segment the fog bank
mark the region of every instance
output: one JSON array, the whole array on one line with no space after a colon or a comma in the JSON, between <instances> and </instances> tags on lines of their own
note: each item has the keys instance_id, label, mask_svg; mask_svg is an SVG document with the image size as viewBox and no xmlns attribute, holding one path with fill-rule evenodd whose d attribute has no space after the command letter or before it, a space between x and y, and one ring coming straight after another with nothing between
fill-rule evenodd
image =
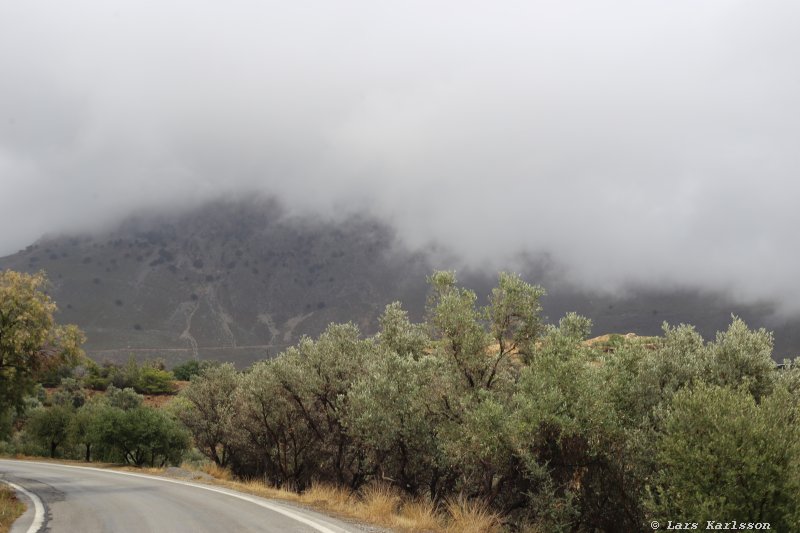
<instances>
[{"instance_id":1,"label":"fog bank","mask_svg":"<svg viewBox=\"0 0 800 533\"><path fill-rule=\"evenodd\" d=\"M0 214L0 255L10 254L47 233L102 228L143 207L165 209L196 205L221 195L276 194L291 210L327 215L364 211L388 219L411 246L439 245L455 251L467 264L495 268L522 254L549 254L566 279L587 287L618 292L629 286L702 288L727 293L743 301L775 300L783 314L800 312L800 252L794 244L800 215L794 204L800 195L798 68L800 5L793 2L530 2L348 3L298 2L142 2L131 4L94 1L48 1L0 4Z\"/></svg>"}]
</instances>

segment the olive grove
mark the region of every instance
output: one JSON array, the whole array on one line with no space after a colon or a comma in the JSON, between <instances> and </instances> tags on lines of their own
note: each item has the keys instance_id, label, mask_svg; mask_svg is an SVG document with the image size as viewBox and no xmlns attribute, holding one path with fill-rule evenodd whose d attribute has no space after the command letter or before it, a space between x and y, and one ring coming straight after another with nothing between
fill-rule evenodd
<instances>
[{"instance_id":1,"label":"olive grove","mask_svg":"<svg viewBox=\"0 0 800 533\"><path fill-rule=\"evenodd\" d=\"M771 358L773 338L764 330L751 330L739 318L709 343L690 326L664 326L664 337L629 340L605 347L586 342L592 323L572 313L552 325L543 320L540 300L545 291L511 274L501 274L486 306L479 306L476 293L459 286L452 272L436 272L429 278L431 289L425 323L415 325L397 302L386 307L377 335L365 338L353 324L333 324L317 339L306 338L273 360L264 361L241 373L228 364L194 375L178 409L200 450L213 461L245 477L260 476L270 484L301 490L317 482L337 483L355 490L374 481L389 483L414 496L441 501L458 496L483 501L516 528L528 524L549 531L638 531L651 520L697 520L731 514L741 521L768 521L784 530L800 529L800 435L798 431L799 377L795 365L777 369Z\"/></svg>"}]
</instances>

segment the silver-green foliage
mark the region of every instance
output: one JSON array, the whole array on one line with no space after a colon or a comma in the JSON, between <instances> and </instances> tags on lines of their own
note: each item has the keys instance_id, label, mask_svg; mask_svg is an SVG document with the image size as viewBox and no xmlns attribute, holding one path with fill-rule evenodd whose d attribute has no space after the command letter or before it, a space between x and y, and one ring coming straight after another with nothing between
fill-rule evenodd
<instances>
[{"instance_id":1,"label":"silver-green foliage","mask_svg":"<svg viewBox=\"0 0 800 533\"><path fill-rule=\"evenodd\" d=\"M195 445L219 466L227 466L239 429L233 424L236 406L235 395L241 378L231 363L217 366L209 366L198 373L191 376L191 386L182 391L178 404L174 409L178 417L194 436Z\"/></svg>"},{"instance_id":2,"label":"silver-green foliage","mask_svg":"<svg viewBox=\"0 0 800 533\"><path fill-rule=\"evenodd\" d=\"M730 516L740 522L769 522L774 531L796 531L800 529L800 412L787 390L781 388L758 403L745 383L739 388L703 384L692 389L685 389L677 393L664 413L663 431L654 445L658 467L647 502L653 517L663 520L702 522Z\"/></svg>"},{"instance_id":3,"label":"silver-green foliage","mask_svg":"<svg viewBox=\"0 0 800 533\"><path fill-rule=\"evenodd\" d=\"M185 421L203 454L241 474L262 476L272 483L302 489L320 479L356 488L375 480L392 483L412 494L440 500L461 495L481 499L516 525L528 523L547 531L635 531L645 529L650 519L696 520L714 514L772 521L788 531L798 528L800 457L797 411L800 400L800 373L793 364L778 372L771 358L773 338L763 330L752 330L737 318L711 342L707 342L690 326L664 326L663 337L644 341L619 337L606 349L586 344L592 322L572 312L551 326L542 319L540 301L544 290L510 274L502 274L484 307L474 292L459 286L453 272L433 273L425 323L413 324L398 302L386 307L377 336L364 338L353 324L332 325L317 339L305 338L274 360L259 362L243 374L224 366L196 378L182 395Z\"/></svg>"}]
</instances>

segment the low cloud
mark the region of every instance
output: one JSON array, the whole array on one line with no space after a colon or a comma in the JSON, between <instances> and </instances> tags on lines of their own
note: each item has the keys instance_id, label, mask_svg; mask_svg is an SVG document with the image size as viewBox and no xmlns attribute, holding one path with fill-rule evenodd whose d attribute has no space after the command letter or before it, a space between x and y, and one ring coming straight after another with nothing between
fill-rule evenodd
<instances>
[{"instance_id":1,"label":"low cloud","mask_svg":"<svg viewBox=\"0 0 800 533\"><path fill-rule=\"evenodd\" d=\"M785 314L800 312L800 252L795 245L800 193L800 118L797 20L800 8L795 2L571 2L488 3L480 2L322 2L256 3L228 2L7 2L0 7L0 213L0 255L12 253L44 234L101 228L143 207L167 209L198 204L224 194L274 193L294 211L331 214L366 210L391 221L411 246L435 243L453 249L470 264L493 268L511 263L520 253L549 255L571 282L615 292L631 285L722 290L743 301L774 300Z\"/></svg>"}]
</instances>

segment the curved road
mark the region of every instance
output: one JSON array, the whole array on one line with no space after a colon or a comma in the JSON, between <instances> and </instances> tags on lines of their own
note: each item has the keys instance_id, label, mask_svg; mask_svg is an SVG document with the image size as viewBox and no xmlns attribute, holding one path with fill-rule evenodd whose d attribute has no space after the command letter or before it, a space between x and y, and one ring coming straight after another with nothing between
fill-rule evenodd
<instances>
[{"instance_id":1,"label":"curved road","mask_svg":"<svg viewBox=\"0 0 800 533\"><path fill-rule=\"evenodd\" d=\"M0 479L20 486L38 496L44 504L44 527L39 530L54 533L185 533L252 532L281 533L362 533L357 527L302 508L222 488L151 476L67 465L8 460L0 460ZM27 532L35 514L29 510L12 531Z\"/></svg>"}]
</instances>

